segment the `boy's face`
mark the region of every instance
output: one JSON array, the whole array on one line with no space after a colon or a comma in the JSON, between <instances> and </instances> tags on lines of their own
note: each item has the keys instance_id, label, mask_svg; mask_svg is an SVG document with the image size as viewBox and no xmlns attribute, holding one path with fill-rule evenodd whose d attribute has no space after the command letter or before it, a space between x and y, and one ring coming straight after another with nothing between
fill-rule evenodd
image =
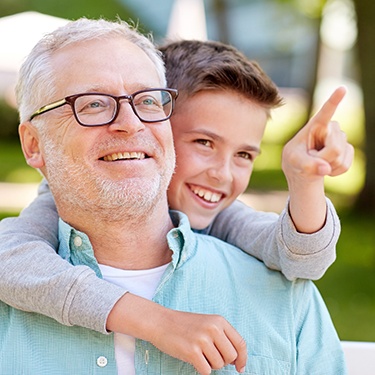
<instances>
[{"instance_id":1,"label":"boy's face","mask_svg":"<svg viewBox=\"0 0 375 375\"><path fill-rule=\"evenodd\" d=\"M211 90L201 92L182 102L177 102L177 108L171 119L177 160L176 170L168 191L169 208L181 211L188 215L192 227L196 229L202 229L208 226L219 212L230 205L247 187L253 168L253 163L260 151L260 146L267 120L267 110L232 91L226 91Z\"/></svg>"}]
</instances>

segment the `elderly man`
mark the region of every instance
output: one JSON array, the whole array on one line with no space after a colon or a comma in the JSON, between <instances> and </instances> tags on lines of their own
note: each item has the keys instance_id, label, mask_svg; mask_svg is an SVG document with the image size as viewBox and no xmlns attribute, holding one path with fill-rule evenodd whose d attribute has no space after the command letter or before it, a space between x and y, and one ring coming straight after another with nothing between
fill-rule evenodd
<instances>
[{"instance_id":1,"label":"elderly man","mask_svg":"<svg viewBox=\"0 0 375 375\"><path fill-rule=\"evenodd\" d=\"M193 234L184 215L168 211L166 192L174 167L174 154L171 130L168 122L176 95L174 90L166 89L162 63L150 42L123 24L82 19L69 24L46 38L35 47L21 70L18 92L21 119L20 132L23 151L29 165L40 170L48 181L61 219L59 226L59 255L75 265L90 266L100 278L105 273L107 279L169 308L196 313L192 321L215 322L216 339L208 342L202 355L218 368L227 365L220 373L227 374L237 371L228 364L235 361L237 370L247 374L258 373L284 374L345 373L343 357L338 338L320 296L312 283L304 281L288 282L281 274L266 269L264 265L234 248L210 237ZM0 307L1 373L108 374L195 374L194 367L161 352L148 342L132 339L130 328L128 334L104 335L80 327L66 327L44 316L20 311L2 303ZM241 335L247 343L248 361L245 367L246 356ZM144 317L147 331L148 311L139 311ZM221 318L203 314L217 314L225 317L231 324Z\"/></svg>"}]
</instances>

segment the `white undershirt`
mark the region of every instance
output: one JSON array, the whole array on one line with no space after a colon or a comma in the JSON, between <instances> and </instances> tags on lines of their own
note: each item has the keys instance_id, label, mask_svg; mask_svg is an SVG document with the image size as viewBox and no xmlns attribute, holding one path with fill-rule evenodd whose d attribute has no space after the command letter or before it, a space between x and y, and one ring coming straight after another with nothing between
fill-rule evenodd
<instances>
[{"instance_id":1,"label":"white undershirt","mask_svg":"<svg viewBox=\"0 0 375 375\"><path fill-rule=\"evenodd\" d=\"M136 295L140 296L147 299L152 299L152 298L164 272L167 268L168 264L156 268L145 270L124 270L104 265L99 265L104 280L105 280L121 287ZM116 333L114 335L115 352L116 364L117 362L118 375L135 375L134 357L135 349L135 339L132 337L124 334Z\"/></svg>"}]
</instances>

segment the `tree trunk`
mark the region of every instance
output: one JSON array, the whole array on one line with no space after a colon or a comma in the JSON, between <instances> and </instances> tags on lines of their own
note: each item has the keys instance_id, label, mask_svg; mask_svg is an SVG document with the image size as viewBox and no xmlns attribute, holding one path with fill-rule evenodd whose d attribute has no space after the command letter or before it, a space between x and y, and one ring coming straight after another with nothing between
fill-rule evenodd
<instances>
[{"instance_id":1,"label":"tree trunk","mask_svg":"<svg viewBox=\"0 0 375 375\"><path fill-rule=\"evenodd\" d=\"M357 44L362 87L364 99L365 126L366 136L364 149L366 158L366 174L364 187L357 200L355 208L358 212L375 215L375 101L375 51L374 47L375 25L375 1L369 0L354 0L357 15L358 29L358 39Z\"/></svg>"},{"instance_id":2,"label":"tree trunk","mask_svg":"<svg viewBox=\"0 0 375 375\"><path fill-rule=\"evenodd\" d=\"M213 12L215 15L219 33L219 35L218 39L222 42L228 44L230 43L230 39L228 25L228 7L227 0L214 0L213 3Z\"/></svg>"}]
</instances>

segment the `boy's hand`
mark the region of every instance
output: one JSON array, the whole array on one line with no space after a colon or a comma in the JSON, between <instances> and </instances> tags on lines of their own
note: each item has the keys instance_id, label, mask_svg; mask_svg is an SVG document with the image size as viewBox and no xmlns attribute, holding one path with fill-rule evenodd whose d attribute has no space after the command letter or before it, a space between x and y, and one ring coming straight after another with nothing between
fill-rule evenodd
<instances>
[{"instance_id":1,"label":"boy's hand","mask_svg":"<svg viewBox=\"0 0 375 375\"><path fill-rule=\"evenodd\" d=\"M348 143L345 133L342 132L338 123L331 120L338 106L346 94L346 89L343 87L338 87L318 112L285 146L283 151L282 166L284 172L288 180L304 178L311 179L321 178L327 175L332 176L340 175L348 170L353 160L354 152L353 146Z\"/></svg>"},{"instance_id":2,"label":"boy's hand","mask_svg":"<svg viewBox=\"0 0 375 375\"><path fill-rule=\"evenodd\" d=\"M311 118L307 124L285 145L282 157L282 167L288 183L290 199L289 204L289 212L297 230L302 233L315 233L324 226L326 219L326 204L324 188L324 176L337 176L347 171L352 163L354 155L354 147L348 143L345 133L341 131L339 124L331 119L346 93L345 87L339 87L324 104L317 114Z\"/></svg>"},{"instance_id":3,"label":"boy's hand","mask_svg":"<svg viewBox=\"0 0 375 375\"><path fill-rule=\"evenodd\" d=\"M193 365L198 373L202 375L211 374L211 369L219 369L229 364L233 364L238 372L243 372L247 359L247 350L245 341L240 335L223 317L216 315L201 314L171 310L153 302L127 292L114 306L107 319L107 330L122 333L150 342L160 350L171 356Z\"/></svg>"},{"instance_id":4,"label":"boy's hand","mask_svg":"<svg viewBox=\"0 0 375 375\"><path fill-rule=\"evenodd\" d=\"M165 310L165 315L154 330L154 335L149 341L161 350L170 355L193 365L198 373L202 375L206 375L211 374L212 369L220 369L229 364L233 364L238 372L243 372L246 365L247 357L247 352L246 343L236 330L221 316L191 313L172 310Z\"/></svg>"}]
</instances>

